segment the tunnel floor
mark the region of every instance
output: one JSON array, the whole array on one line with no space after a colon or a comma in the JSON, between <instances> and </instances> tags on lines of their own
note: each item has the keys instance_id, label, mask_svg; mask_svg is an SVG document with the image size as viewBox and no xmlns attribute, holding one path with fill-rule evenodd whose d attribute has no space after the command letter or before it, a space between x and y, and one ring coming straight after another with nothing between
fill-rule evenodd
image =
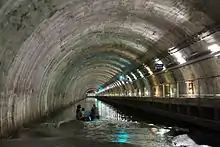
<instances>
[{"instance_id":1,"label":"tunnel floor","mask_svg":"<svg viewBox=\"0 0 220 147\"><path fill-rule=\"evenodd\" d=\"M60 112L52 118L49 118L41 123L30 124L29 126L21 129L10 139L5 139L1 140L1 147L12 147L16 146L35 147L69 147L119 147L148 147L146 146L155 147L166 147L179 146L194 147L207 144L211 146L219 146L217 136L216 134L199 130L194 130L192 134L190 129L186 127L185 128L180 125L176 124L170 120L162 118L156 120L151 118L158 118L154 115L149 117L150 114L146 114L148 117L143 118L143 116L137 114L142 112L138 111L135 115L134 110L117 106L111 106L96 100L91 99L81 102L81 105L87 110L91 108L92 104L96 103L99 109L101 119L93 122L81 122L74 120L74 114L76 107L73 106Z\"/></svg>"}]
</instances>

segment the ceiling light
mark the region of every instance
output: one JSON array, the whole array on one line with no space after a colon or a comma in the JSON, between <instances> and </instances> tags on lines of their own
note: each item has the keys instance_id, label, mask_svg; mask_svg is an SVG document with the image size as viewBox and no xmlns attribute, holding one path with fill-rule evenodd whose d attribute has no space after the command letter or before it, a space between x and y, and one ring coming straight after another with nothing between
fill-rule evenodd
<instances>
[{"instance_id":1,"label":"ceiling light","mask_svg":"<svg viewBox=\"0 0 220 147\"><path fill-rule=\"evenodd\" d=\"M131 74L134 78L136 81L137 79L137 77L136 76L132 71Z\"/></svg>"},{"instance_id":2,"label":"ceiling light","mask_svg":"<svg viewBox=\"0 0 220 147\"><path fill-rule=\"evenodd\" d=\"M220 51L220 46L217 44L213 44L209 46L208 45L208 49L213 53Z\"/></svg>"},{"instance_id":3,"label":"ceiling light","mask_svg":"<svg viewBox=\"0 0 220 147\"><path fill-rule=\"evenodd\" d=\"M132 82L132 81L131 77L127 75L128 80L131 82Z\"/></svg>"},{"instance_id":4,"label":"ceiling light","mask_svg":"<svg viewBox=\"0 0 220 147\"><path fill-rule=\"evenodd\" d=\"M145 70L146 68L148 72L151 76L153 74L152 70L147 66L145 64L144 68L145 66Z\"/></svg>"},{"instance_id":5,"label":"ceiling light","mask_svg":"<svg viewBox=\"0 0 220 147\"><path fill-rule=\"evenodd\" d=\"M174 47L168 49L169 54L172 54L178 51L178 49Z\"/></svg>"},{"instance_id":6,"label":"ceiling light","mask_svg":"<svg viewBox=\"0 0 220 147\"><path fill-rule=\"evenodd\" d=\"M172 57L173 55L176 59L178 63L179 62L181 64L187 63L186 62L186 61L183 57L181 53L179 51L172 54Z\"/></svg>"},{"instance_id":7,"label":"ceiling light","mask_svg":"<svg viewBox=\"0 0 220 147\"><path fill-rule=\"evenodd\" d=\"M142 79L144 76L142 72L138 69L137 70L137 71L139 74Z\"/></svg>"}]
</instances>

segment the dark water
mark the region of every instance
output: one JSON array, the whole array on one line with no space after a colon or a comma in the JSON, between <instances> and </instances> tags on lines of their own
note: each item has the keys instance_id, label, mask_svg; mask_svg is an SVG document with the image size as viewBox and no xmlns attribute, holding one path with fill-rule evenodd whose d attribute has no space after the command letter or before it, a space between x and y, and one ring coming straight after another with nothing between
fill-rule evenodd
<instances>
[{"instance_id":1,"label":"dark water","mask_svg":"<svg viewBox=\"0 0 220 147\"><path fill-rule=\"evenodd\" d=\"M150 123L142 120L137 120L139 121L132 120L132 116L125 115L123 112L120 112L107 105L97 101L89 100L81 103L83 107L89 110L94 102L98 106L101 117L101 119L97 121L91 122L81 122L74 120L74 113L76 108L72 107L62 112L55 117L44 122L40 124L33 124L28 128L24 128L20 130L17 135L13 139L9 140L3 140L1 143L1 147L28 146L35 147L39 146L44 147L90 147L135 147L169 147L176 146L197 147L202 146L204 147L208 145L198 145L196 141L193 140L189 133L187 129L180 128L167 125Z\"/></svg>"}]
</instances>

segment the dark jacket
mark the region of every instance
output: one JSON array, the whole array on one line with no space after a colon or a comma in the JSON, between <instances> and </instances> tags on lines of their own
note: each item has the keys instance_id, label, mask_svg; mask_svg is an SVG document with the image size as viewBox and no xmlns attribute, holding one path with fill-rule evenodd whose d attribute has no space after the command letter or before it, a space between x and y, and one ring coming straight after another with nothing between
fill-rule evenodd
<instances>
[{"instance_id":1,"label":"dark jacket","mask_svg":"<svg viewBox=\"0 0 220 147\"><path fill-rule=\"evenodd\" d=\"M76 118L77 120L81 120L82 116L82 113L80 109L77 109L76 112Z\"/></svg>"}]
</instances>

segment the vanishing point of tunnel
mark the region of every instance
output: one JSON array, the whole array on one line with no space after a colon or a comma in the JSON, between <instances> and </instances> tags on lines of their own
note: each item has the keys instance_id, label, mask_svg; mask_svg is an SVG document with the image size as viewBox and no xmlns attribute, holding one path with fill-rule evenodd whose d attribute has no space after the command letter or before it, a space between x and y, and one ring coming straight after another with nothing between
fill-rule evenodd
<instances>
[{"instance_id":1,"label":"vanishing point of tunnel","mask_svg":"<svg viewBox=\"0 0 220 147\"><path fill-rule=\"evenodd\" d=\"M180 98L200 99L210 97L217 100L220 95L220 35L219 31L220 25L220 0L215 0L0 0L0 7L0 113L0 137L26 123L46 115L58 109L85 99L88 92L97 95L114 96L163 98Z\"/></svg>"}]
</instances>

